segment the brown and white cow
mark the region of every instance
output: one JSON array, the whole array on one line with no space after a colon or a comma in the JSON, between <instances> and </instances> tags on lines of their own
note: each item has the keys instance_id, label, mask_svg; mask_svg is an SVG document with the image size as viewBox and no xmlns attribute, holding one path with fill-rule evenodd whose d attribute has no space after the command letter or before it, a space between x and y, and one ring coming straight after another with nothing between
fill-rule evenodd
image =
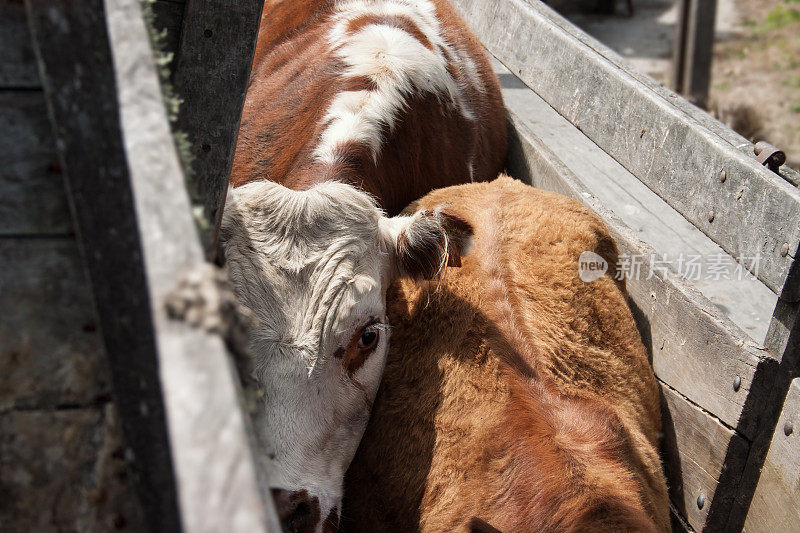
<instances>
[{"instance_id":1,"label":"brown and white cow","mask_svg":"<svg viewBox=\"0 0 800 533\"><path fill-rule=\"evenodd\" d=\"M336 529L344 475L363 433L384 365L390 326L385 317L385 290L398 275L419 279L436 275L448 261L456 263L465 243L459 223L436 209L410 216L394 217L405 205L437 187L494 177L503 164L506 144L505 114L497 81L479 44L447 3L441 0L363 0L333 1L286 0L266 3L243 115L221 234L228 270L240 299L258 319L251 338L255 376L264 395L259 425L266 450L264 461L284 527L292 532Z\"/></svg>"},{"instance_id":2,"label":"brown and white cow","mask_svg":"<svg viewBox=\"0 0 800 533\"><path fill-rule=\"evenodd\" d=\"M276 2L266 1L250 84L244 108L231 182L235 187L266 178L298 191L316 184L333 180L351 184L377 198L379 205L392 216L432 189L464 182L494 179L505 160L506 120L498 83L481 45L445 0L287 0Z\"/></svg>"},{"instance_id":3,"label":"brown and white cow","mask_svg":"<svg viewBox=\"0 0 800 533\"><path fill-rule=\"evenodd\" d=\"M567 532L669 531L667 490L658 452L658 436L661 429L658 388L628 305L624 283L613 279L618 250L603 223L577 202L503 177L493 182L457 186L433 192L412 207L425 210L446 201L450 212L475 228L472 247L459 269L448 270L443 279L419 285L400 281L390 288L387 315L395 327L385 372L368 427L346 478L342 528L348 532L401 531ZM579 275L579 256L589 250L611 264L609 272L596 280L584 282Z\"/></svg>"}]
</instances>

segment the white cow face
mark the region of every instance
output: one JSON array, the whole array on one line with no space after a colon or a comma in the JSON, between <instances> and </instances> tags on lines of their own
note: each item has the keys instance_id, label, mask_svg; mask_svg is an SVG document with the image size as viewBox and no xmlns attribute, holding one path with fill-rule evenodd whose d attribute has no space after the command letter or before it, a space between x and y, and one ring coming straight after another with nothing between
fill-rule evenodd
<instances>
[{"instance_id":1,"label":"white cow face","mask_svg":"<svg viewBox=\"0 0 800 533\"><path fill-rule=\"evenodd\" d=\"M337 526L344 476L364 432L384 367L390 334L385 311L385 296L388 285L398 276L434 278L449 263L458 262L468 243L472 228L461 220L438 211L386 218L368 195L346 184L326 182L305 191L294 191L265 180L230 189L221 234L229 273L240 301L254 313L256 323L250 337L254 374L264 398L259 429L266 452L267 472L284 528L290 531L319 531Z\"/></svg>"}]
</instances>

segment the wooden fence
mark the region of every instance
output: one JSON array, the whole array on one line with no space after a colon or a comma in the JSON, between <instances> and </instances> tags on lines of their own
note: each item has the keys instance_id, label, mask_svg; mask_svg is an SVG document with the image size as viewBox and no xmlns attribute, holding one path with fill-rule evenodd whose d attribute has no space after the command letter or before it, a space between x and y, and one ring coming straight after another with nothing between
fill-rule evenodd
<instances>
[{"instance_id":1,"label":"wooden fence","mask_svg":"<svg viewBox=\"0 0 800 533\"><path fill-rule=\"evenodd\" d=\"M791 378L797 375L798 349L797 309L800 298L797 253L800 236L800 191L792 184L797 174L785 168L779 176L755 162L752 145L672 92L631 69L624 60L539 2L523 0L496 2L458 0L454 3L489 51L508 69L500 75L514 136L508 165L512 174L542 188L558 191L586 203L607 222L624 255L648 258L685 249L722 254L750 269L754 277L748 285L726 285L728 312L711 302L712 290L644 262L638 276L628 280L630 301L662 390L665 424L663 450L676 527L700 530L740 530L743 525ZM747 523L775 523L755 505ZM762 330L736 309L757 310L755 318L770 325ZM626 212L625 206L634 204L645 213L638 219ZM785 504L796 507L799 495L795 492ZM775 304L764 311L763 302Z\"/></svg>"},{"instance_id":2,"label":"wooden fence","mask_svg":"<svg viewBox=\"0 0 800 533\"><path fill-rule=\"evenodd\" d=\"M279 531L267 490L261 490L238 390L239 381L221 334L168 317L166 301L188 278L211 284L186 182L173 139L140 0L56 0L46 3L29 0L26 5L47 101L89 271L126 441L132 451L140 498L152 528L157 531ZM182 32L175 81L185 94L186 104L180 123L199 149L195 188L210 206L205 223L213 227L225 190L261 7L260 2L251 1L224 8L194 1L183 11L183 20L192 30Z\"/></svg>"},{"instance_id":3,"label":"wooden fence","mask_svg":"<svg viewBox=\"0 0 800 533\"><path fill-rule=\"evenodd\" d=\"M646 261L628 281L630 302L662 390L665 421L663 451L677 530L762 530L796 523L799 495L795 487L797 435L786 429L798 414L798 341L800 205L797 174L784 168L779 176L754 161L751 144L667 89L629 68L621 58L534 0L453 1L497 62L513 135L508 164L511 175L580 200L604 218L625 256L650 258L687 249L728 258L752 274L742 281L714 286L688 280ZM226 5L209 0L153 1L157 27L168 28L166 46L175 56L170 79L185 101L177 124L192 140L196 174L187 183L172 137L139 0L25 0L50 113L90 276L126 438L133 451L140 496L154 530L279 530L268 494L259 480L236 375L222 335L169 317L164 303L188 277L209 282L205 257L213 257L215 229L221 213L261 6L258 0ZM193 212L202 212L199 234Z\"/></svg>"}]
</instances>

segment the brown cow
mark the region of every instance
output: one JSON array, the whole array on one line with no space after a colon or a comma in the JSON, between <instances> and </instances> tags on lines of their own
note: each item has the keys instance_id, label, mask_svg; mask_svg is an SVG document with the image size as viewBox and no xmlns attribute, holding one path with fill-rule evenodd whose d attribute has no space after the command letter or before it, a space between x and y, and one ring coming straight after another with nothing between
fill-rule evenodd
<instances>
[{"instance_id":1,"label":"brown cow","mask_svg":"<svg viewBox=\"0 0 800 533\"><path fill-rule=\"evenodd\" d=\"M580 204L556 194L533 189L505 176L491 183L456 186L431 193L410 208L423 210L447 201L449 213L462 218L476 229L472 251L463 259L462 268L447 271L443 279L420 285L400 282L390 287L387 312L394 328L386 369L366 432L346 478L342 526L346 532L403 531L669 531L666 485L657 449L660 424L658 388L626 300L624 282L613 280L614 268L595 281L585 282L579 277L578 258L586 250L597 254L614 266L618 251L604 224Z\"/></svg>"},{"instance_id":2,"label":"brown cow","mask_svg":"<svg viewBox=\"0 0 800 533\"><path fill-rule=\"evenodd\" d=\"M286 0L265 5L240 132L221 232L228 271L239 298L258 320L250 339L254 375L262 392L258 428L265 451L261 456L284 528L290 531L318 531L337 528L344 475L365 428L384 365L390 328L385 316L385 290L397 276L420 278L434 275L449 261L457 264L461 243L458 224L437 210L412 216L388 217L436 187L493 178L504 163L507 127L498 82L480 45L447 3L441 0Z\"/></svg>"}]
</instances>

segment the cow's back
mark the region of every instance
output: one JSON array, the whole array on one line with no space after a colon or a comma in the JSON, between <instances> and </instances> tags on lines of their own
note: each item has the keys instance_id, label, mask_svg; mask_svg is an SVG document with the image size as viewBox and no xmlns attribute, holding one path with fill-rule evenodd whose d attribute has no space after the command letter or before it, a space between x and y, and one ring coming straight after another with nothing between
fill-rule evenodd
<instances>
[{"instance_id":1,"label":"cow's back","mask_svg":"<svg viewBox=\"0 0 800 533\"><path fill-rule=\"evenodd\" d=\"M503 166L506 147L506 119L497 79L481 46L449 4L441 1L361 0L345 2L284 0L265 4L250 84L244 107L231 179L234 186L261 179L270 179L297 190L328 179L349 182L376 196L383 207L393 214L432 189L465 182L492 179Z\"/></svg>"},{"instance_id":2,"label":"cow's back","mask_svg":"<svg viewBox=\"0 0 800 533\"><path fill-rule=\"evenodd\" d=\"M636 523L643 531L651 520L661 529L668 529L666 486L657 451L660 422L658 389L627 302L623 283L611 279L618 252L603 223L575 201L503 178L489 184L472 184L433 192L415 206L428 209L441 203L476 227L475 245L460 269L449 269L444 278L421 289L403 282L395 284L388 297L389 314L394 328L386 370L368 428L346 479L343 527L350 531L369 531L396 525L398 530L456 531L476 516L503 531L540 530L569 530L567 522L580 520L614 529ZM583 251L596 252L611 264L612 272L589 284L578 279L578 258ZM559 437L559 424L580 426Z\"/></svg>"}]
</instances>

